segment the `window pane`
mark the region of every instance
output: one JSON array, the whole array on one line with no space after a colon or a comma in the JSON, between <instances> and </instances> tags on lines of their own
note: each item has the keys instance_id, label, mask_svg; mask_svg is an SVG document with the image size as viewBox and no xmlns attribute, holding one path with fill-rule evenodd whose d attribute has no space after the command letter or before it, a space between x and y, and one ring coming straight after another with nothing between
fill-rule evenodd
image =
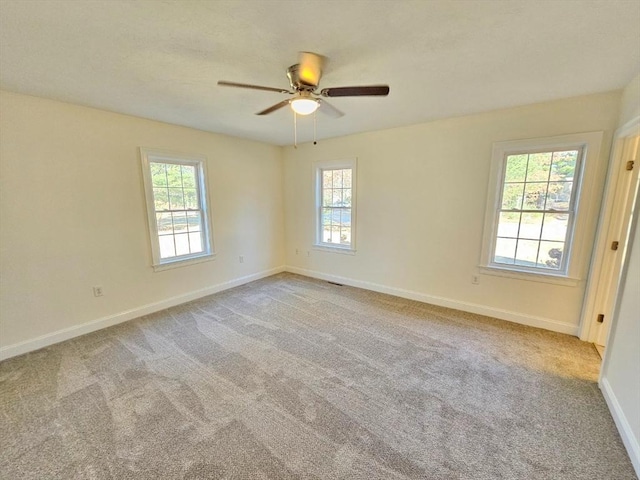
<instances>
[{"instance_id":1,"label":"window pane","mask_svg":"<svg viewBox=\"0 0 640 480\"><path fill-rule=\"evenodd\" d=\"M202 232L195 232L193 233L189 233L189 237L190 247L191 253L198 253L203 252L202 241Z\"/></svg>"},{"instance_id":2,"label":"window pane","mask_svg":"<svg viewBox=\"0 0 640 480\"><path fill-rule=\"evenodd\" d=\"M514 184L506 184L504 185L502 201L502 209L507 210L522 209L522 204L524 187L525 183L516 183Z\"/></svg>"},{"instance_id":3,"label":"window pane","mask_svg":"<svg viewBox=\"0 0 640 480\"><path fill-rule=\"evenodd\" d=\"M322 211L322 225L330 225L331 223L331 216L332 210L328 208L323 208Z\"/></svg>"},{"instance_id":4,"label":"window pane","mask_svg":"<svg viewBox=\"0 0 640 480\"><path fill-rule=\"evenodd\" d=\"M199 209L198 203L197 192L195 189L185 188L184 193L185 209Z\"/></svg>"},{"instance_id":5,"label":"window pane","mask_svg":"<svg viewBox=\"0 0 640 480\"><path fill-rule=\"evenodd\" d=\"M184 199L183 192L181 188L169 188L169 205L171 210L184 210Z\"/></svg>"},{"instance_id":6,"label":"window pane","mask_svg":"<svg viewBox=\"0 0 640 480\"><path fill-rule=\"evenodd\" d=\"M333 173L333 188L342 188L343 170L334 170Z\"/></svg>"},{"instance_id":7,"label":"window pane","mask_svg":"<svg viewBox=\"0 0 640 480\"><path fill-rule=\"evenodd\" d=\"M322 172L323 184L324 185L322 185L324 189L331 188L332 186L332 182L333 174L331 170L325 170Z\"/></svg>"},{"instance_id":8,"label":"window pane","mask_svg":"<svg viewBox=\"0 0 640 480\"><path fill-rule=\"evenodd\" d=\"M348 227L342 227L340 231L340 243L344 245L349 245L351 242L351 229Z\"/></svg>"},{"instance_id":9,"label":"window pane","mask_svg":"<svg viewBox=\"0 0 640 480\"><path fill-rule=\"evenodd\" d=\"M152 179L152 184L155 188L155 186L167 186L167 180L166 173L165 164L161 163L150 162L150 167Z\"/></svg>"},{"instance_id":10,"label":"window pane","mask_svg":"<svg viewBox=\"0 0 640 480\"><path fill-rule=\"evenodd\" d=\"M339 226L341 222L341 213L340 209L332 209L331 220L332 218L332 225L336 225Z\"/></svg>"},{"instance_id":11,"label":"window pane","mask_svg":"<svg viewBox=\"0 0 640 480\"><path fill-rule=\"evenodd\" d=\"M352 205L352 191L349 187L349 189L343 189L343 205L346 207L351 207Z\"/></svg>"},{"instance_id":12,"label":"window pane","mask_svg":"<svg viewBox=\"0 0 640 480\"><path fill-rule=\"evenodd\" d=\"M339 225L332 225L323 227L323 242L328 243L339 243L340 229Z\"/></svg>"},{"instance_id":13,"label":"window pane","mask_svg":"<svg viewBox=\"0 0 640 480\"><path fill-rule=\"evenodd\" d=\"M331 206L332 204L332 190L330 189L326 189L324 190L323 191L323 196L322 205L325 206Z\"/></svg>"},{"instance_id":14,"label":"window pane","mask_svg":"<svg viewBox=\"0 0 640 480\"><path fill-rule=\"evenodd\" d=\"M168 182L168 186L173 187L182 187L182 183L181 166L174 164L166 164L167 178Z\"/></svg>"},{"instance_id":15,"label":"window pane","mask_svg":"<svg viewBox=\"0 0 640 480\"><path fill-rule=\"evenodd\" d=\"M186 255L190 253L189 244L189 238L187 233L183 233L181 234L177 234L174 236L175 240L176 255L178 256L182 255Z\"/></svg>"},{"instance_id":16,"label":"window pane","mask_svg":"<svg viewBox=\"0 0 640 480\"><path fill-rule=\"evenodd\" d=\"M341 225L348 227L350 227L351 223L351 210L349 209L342 209L341 212Z\"/></svg>"},{"instance_id":17,"label":"window pane","mask_svg":"<svg viewBox=\"0 0 640 480\"><path fill-rule=\"evenodd\" d=\"M179 233L187 231L187 217L185 212L172 212L173 221L174 233Z\"/></svg>"},{"instance_id":18,"label":"window pane","mask_svg":"<svg viewBox=\"0 0 640 480\"><path fill-rule=\"evenodd\" d=\"M332 224L339 227L341 224L341 209L337 208L333 210L332 215Z\"/></svg>"},{"instance_id":19,"label":"window pane","mask_svg":"<svg viewBox=\"0 0 640 480\"><path fill-rule=\"evenodd\" d=\"M334 189L332 195L332 206L341 206L342 204L342 189ZM335 175L334 178L335 180Z\"/></svg>"},{"instance_id":20,"label":"window pane","mask_svg":"<svg viewBox=\"0 0 640 480\"><path fill-rule=\"evenodd\" d=\"M165 235L173 233L173 228L172 217L171 213L156 213L156 218L158 233L160 235Z\"/></svg>"},{"instance_id":21,"label":"window pane","mask_svg":"<svg viewBox=\"0 0 640 480\"><path fill-rule=\"evenodd\" d=\"M167 188L154 188L154 198L155 210L158 211L169 210L169 196Z\"/></svg>"},{"instance_id":22,"label":"window pane","mask_svg":"<svg viewBox=\"0 0 640 480\"><path fill-rule=\"evenodd\" d=\"M525 186L523 210L542 210L545 206L545 200L547 189L547 183L527 183Z\"/></svg>"},{"instance_id":23,"label":"window pane","mask_svg":"<svg viewBox=\"0 0 640 480\"><path fill-rule=\"evenodd\" d=\"M533 239L537 240L541 238L540 237L542 227L542 223L544 214L540 213L523 213L522 215L520 227L519 238Z\"/></svg>"},{"instance_id":24,"label":"window pane","mask_svg":"<svg viewBox=\"0 0 640 480\"><path fill-rule=\"evenodd\" d=\"M183 165L181 166L182 174L182 185L186 188L195 188L196 184L196 175L195 166Z\"/></svg>"},{"instance_id":25,"label":"window pane","mask_svg":"<svg viewBox=\"0 0 640 480\"><path fill-rule=\"evenodd\" d=\"M553 182L549 184L547 204L546 209L563 210L567 210L569 209L573 183L571 182Z\"/></svg>"},{"instance_id":26,"label":"window pane","mask_svg":"<svg viewBox=\"0 0 640 480\"><path fill-rule=\"evenodd\" d=\"M187 215L188 232L197 232L202 230L201 219L200 212L187 212L186 217Z\"/></svg>"},{"instance_id":27,"label":"window pane","mask_svg":"<svg viewBox=\"0 0 640 480\"><path fill-rule=\"evenodd\" d=\"M552 156L552 152L546 152L544 153L533 153L529 155L526 182L547 181L549 177L550 168Z\"/></svg>"},{"instance_id":28,"label":"window pane","mask_svg":"<svg viewBox=\"0 0 640 480\"><path fill-rule=\"evenodd\" d=\"M499 215L498 234L499 237L507 237L516 238L518 235L520 218L521 214L520 213L504 212Z\"/></svg>"},{"instance_id":29,"label":"window pane","mask_svg":"<svg viewBox=\"0 0 640 480\"><path fill-rule=\"evenodd\" d=\"M560 269L562 262L562 258L564 247L564 242L547 242L543 241L540 245L540 249L538 262L538 266L543 268Z\"/></svg>"},{"instance_id":30,"label":"window pane","mask_svg":"<svg viewBox=\"0 0 640 480\"><path fill-rule=\"evenodd\" d=\"M525 180L527 168L527 154L522 154L520 155L508 155L507 160L505 174L505 182L524 182Z\"/></svg>"},{"instance_id":31,"label":"window pane","mask_svg":"<svg viewBox=\"0 0 640 480\"><path fill-rule=\"evenodd\" d=\"M331 234L331 226L329 225L325 225L327 226L323 226L322 235L322 242L328 243L330 242Z\"/></svg>"},{"instance_id":32,"label":"window pane","mask_svg":"<svg viewBox=\"0 0 640 480\"><path fill-rule=\"evenodd\" d=\"M529 240L517 240L515 263L517 265L531 267L535 267L538 253L539 241Z\"/></svg>"},{"instance_id":33,"label":"window pane","mask_svg":"<svg viewBox=\"0 0 640 480\"><path fill-rule=\"evenodd\" d=\"M340 242L340 226L338 225L333 225L332 224L330 237L329 241L330 243L339 244Z\"/></svg>"},{"instance_id":34,"label":"window pane","mask_svg":"<svg viewBox=\"0 0 640 480\"><path fill-rule=\"evenodd\" d=\"M550 179L553 181L573 181L579 150L571 150L573 151L554 152Z\"/></svg>"},{"instance_id":35,"label":"window pane","mask_svg":"<svg viewBox=\"0 0 640 480\"><path fill-rule=\"evenodd\" d=\"M165 235L163 236L159 236L160 258L164 259L165 258L176 257L174 242L174 235Z\"/></svg>"},{"instance_id":36,"label":"window pane","mask_svg":"<svg viewBox=\"0 0 640 480\"><path fill-rule=\"evenodd\" d=\"M347 169L343 170L343 186L347 188L351 188L352 184L352 170L350 169Z\"/></svg>"},{"instance_id":37,"label":"window pane","mask_svg":"<svg viewBox=\"0 0 640 480\"><path fill-rule=\"evenodd\" d=\"M565 214L545 214L544 223L541 238L544 240L548 240L565 241L569 219L569 215Z\"/></svg>"},{"instance_id":38,"label":"window pane","mask_svg":"<svg viewBox=\"0 0 640 480\"><path fill-rule=\"evenodd\" d=\"M494 262L498 263L509 264L513 264L515 260L516 242L518 242L514 239L501 238L497 238L494 258Z\"/></svg>"}]
</instances>

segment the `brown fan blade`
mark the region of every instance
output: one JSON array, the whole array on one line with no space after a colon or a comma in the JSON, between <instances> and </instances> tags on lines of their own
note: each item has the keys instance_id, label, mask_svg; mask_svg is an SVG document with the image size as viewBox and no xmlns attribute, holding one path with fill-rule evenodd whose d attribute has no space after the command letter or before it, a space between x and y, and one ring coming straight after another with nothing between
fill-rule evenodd
<instances>
[{"instance_id":1,"label":"brown fan blade","mask_svg":"<svg viewBox=\"0 0 640 480\"><path fill-rule=\"evenodd\" d=\"M363 96L385 96L389 94L389 86L385 85L379 85L375 86L365 86L343 87L326 88L321 90L320 94L325 97Z\"/></svg>"},{"instance_id":2,"label":"brown fan blade","mask_svg":"<svg viewBox=\"0 0 640 480\"><path fill-rule=\"evenodd\" d=\"M256 113L256 115L264 115L269 114L290 104L290 100L285 100L283 101L278 103L260 112Z\"/></svg>"},{"instance_id":3,"label":"brown fan blade","mask_svg":"<svg viewBox=\"0 0 640 480\"><path fill-rule=\"evenodd\" d=\"M223 86L242 88L252 89L266 91L270 91L287 94L291 94L295 93L285 89L269 87L240 83L224 81L218 81L218 85Z\"/></svg>"},{"instance_id":4,"label":"brown fan blade","mask_svg":"<svg viewBox=\"0 0 640 480\"><path fill-rule=\"evenodd\" d=\"M326 57L310 52L299 52L299 58L298 62L299 66L298 74L300 81L307 85L314 86L318 86L322 75L322 70L327 59Z\"/></svg>"},{"instance_id":5,"label":"brown fan blade","mask_svg":"<svg viewBox=\"0 0 640 480\"><path fill-rule=\"evenodd\" d=\"M326 101L321 99L317 99L320 104L319 111L328 115L335 118L339 118L345 115L344 113L336 108L332 105Z\"/></svg>"}]
</instances>

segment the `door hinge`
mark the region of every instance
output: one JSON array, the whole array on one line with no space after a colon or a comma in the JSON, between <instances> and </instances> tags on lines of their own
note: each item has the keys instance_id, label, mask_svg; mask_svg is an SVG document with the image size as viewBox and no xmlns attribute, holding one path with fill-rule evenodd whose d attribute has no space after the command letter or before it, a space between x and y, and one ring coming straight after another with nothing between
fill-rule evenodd
<instances>
[{"instance_id":1,"label":"door hinge","mask_svg":"<svg viewBox=\"0 0 640 480\"><path fill-rule=\"evenodd\" d=\"M597 322L599 323L603 323L604 321L604 316L605 318L604 314L598 314L597 318Z\"/></svg>"},{"instance_id":2,"label":"door hinge","mask_svg":"<svg viewBox=\"0 0 640 480\"><path fill-rule=\"evenodd\" d=\"M614 251L618 250L619 246L619 241L613 241L611 245L611 250L615 250Z\"/></svg>"},{"instance_id":3,"label":"door hinge","mask_svg":"<svg viewBox=\"0 0 640 480\"><path fill-rule=\"evenodd\" d=\"M635 162L631 160L626 162L626 170L629 171L633 170Z\"/></svg>"}]
</instances>

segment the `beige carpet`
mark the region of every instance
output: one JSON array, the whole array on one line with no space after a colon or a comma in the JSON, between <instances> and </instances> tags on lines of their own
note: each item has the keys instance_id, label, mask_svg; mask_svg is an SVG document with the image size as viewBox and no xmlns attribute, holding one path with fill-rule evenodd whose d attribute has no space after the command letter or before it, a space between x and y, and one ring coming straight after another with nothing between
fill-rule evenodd
<instances>
[{"instance_id":1,"label":"beige carpet","mask_svg":"<svg viewBox=\"0 0 640 480\"><path fill-rule=\"evenodd\" d=\"M4 479L263 479L634 479L634 472L596 382L600 359L591 345L566 336L290 274L282 274L0 363L0 477Z\"/></svg>"}]
</instances>

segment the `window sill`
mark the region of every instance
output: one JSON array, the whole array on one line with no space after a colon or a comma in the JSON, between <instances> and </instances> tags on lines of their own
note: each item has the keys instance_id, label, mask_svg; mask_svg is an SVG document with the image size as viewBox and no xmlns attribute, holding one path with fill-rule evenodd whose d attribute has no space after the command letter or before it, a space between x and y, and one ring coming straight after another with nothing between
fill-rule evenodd
<instances>
[{"instance_id":1,"label":"window sill","mask_svg":"<svg viewBox=\"0 0 640 480\"><path fill-rule=\"evenodd\" d=\"M567 286L577 286L580 282L579 278L557 275L549 273L533 272L508 268L504 268L493 266L485 266L481 265L479 267L481 274L511 278L528 281L553 284Z\"/></svg>"},{"instance_id":2,"label":"window sill","mask_svg":"<svg viewBox=\"0 0 640 480\"><path fill-rule=\"evenodd\" d=\"M331 246L323 244L313 244L313 250L334 253L349 255L356 255L356 250L349 247Z\"/></svg>"},{"instance_id":3,"label":"window sill","mask_svg":"<svg viewBox=\"0 0 640 480\"><path fill-rule=\"evenodd\" d=\"M182 259L178 259L170 261L156 265L152 265L155 272L188 266L200 263L211 261L215 259L215 254L210 254L202 255L195 257L191 257Z\"/></svg>"}]
</instances>

